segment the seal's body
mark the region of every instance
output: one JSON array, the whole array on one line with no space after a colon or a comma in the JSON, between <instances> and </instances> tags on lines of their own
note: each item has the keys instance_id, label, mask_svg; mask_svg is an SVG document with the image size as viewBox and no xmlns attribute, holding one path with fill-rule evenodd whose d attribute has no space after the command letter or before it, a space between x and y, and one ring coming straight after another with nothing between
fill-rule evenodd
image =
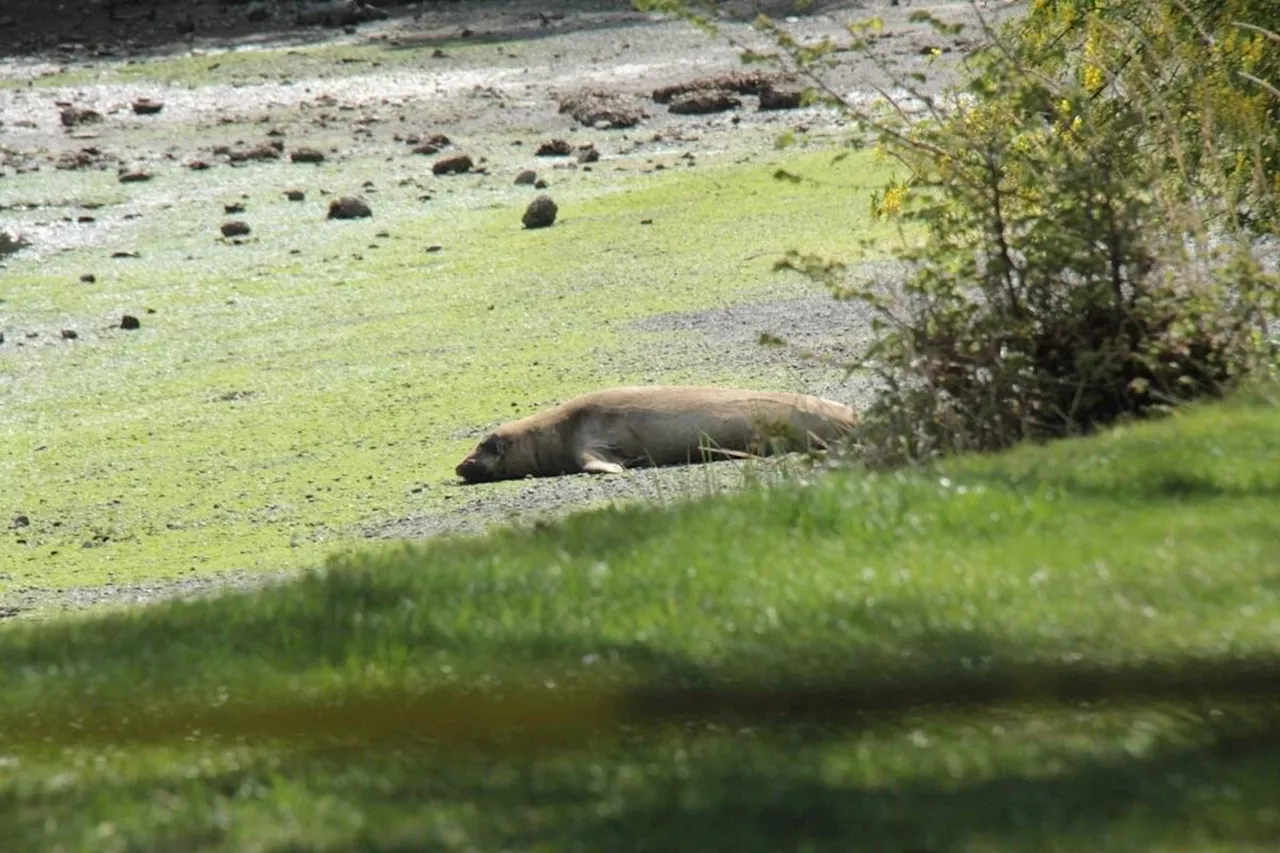
<instances>
[{"instance_id":1,"label":"seal's body","mask_svg":"<svg viewBox=\"0 0 1280 853\"><path fill-rule=\"evenodd\" d=\"M456 473L468 483L578 473L621 473L628 467L687 464L754 454L759 455L824 447L847 434L858 422L857 414L849 406L809 395L706 387L648 386L609 389L581 396L548 410L504 425L490 434L457 466Z\"/></svg>"}]
</instances>

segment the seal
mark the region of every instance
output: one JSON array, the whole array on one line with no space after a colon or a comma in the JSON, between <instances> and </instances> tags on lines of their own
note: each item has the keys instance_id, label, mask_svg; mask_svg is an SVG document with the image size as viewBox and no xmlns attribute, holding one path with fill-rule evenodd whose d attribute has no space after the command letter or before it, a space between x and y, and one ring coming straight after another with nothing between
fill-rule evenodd
<instances>
[{"instance_id":1,"label":"seal","mask_svg":"<svg viewBox=\"0 0 1280 853\"><path fill-rule=\"evenodd\" d=\"M627 468L700 463L722 459L829 447L849 433L859 422L855 410L841 403L803 394L692 386L640 386L608 389L580 396L550 409L500 426L486 436L455 469L458 476L469 483L581 473L618 474Z\"/></svg>"}]
</instances>

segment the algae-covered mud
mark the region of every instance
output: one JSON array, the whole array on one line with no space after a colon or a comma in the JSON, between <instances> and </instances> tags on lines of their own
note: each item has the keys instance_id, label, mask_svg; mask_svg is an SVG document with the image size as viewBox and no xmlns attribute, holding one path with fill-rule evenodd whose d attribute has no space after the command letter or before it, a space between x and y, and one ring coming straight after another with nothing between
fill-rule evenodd
<instances>
[{"instance_id":1,"label":"algae-covered mud","mask_svg":"<svg viewBox=\"0 0 1280 853\"><path fill-rule=\"evenodd\" d=\"M26 19L6 31L0 77L0 230L23 236L27 246L0 261L0 615L24 615L251 583L321 563L328 554L383 539L414 538L621 499L673 499L731 486L746 476L739 466L641 472L606 481L584 478L460 487L452 468L485 428L594 388L625 383L693 382L813 392L858 405L869 389L838 366L866 337L866 316L772 265L789 248L853 260L866 237L883 242L883 257L861 258L861 276L892 279L895 233L868 220L868 195L890 168L864 152L837 161L847 131L838 113L822 108L760 110L758 95L741 94L739 107L704 115L673 113L652 98L654 89L739 69L743 46L761 46L742 9L713 40L687 26L615 4L492 3L385 6L387 17L346 26L299 26L284 2L252 21L250 7L195 3L118 8L118 21L85 17L80 32L27 41ZM939 37L886 4L885 30L904 59L926 64ZM870 9L829 4L794 21L801 33L834 33ZM554 226L529 230L520 223L527 204L542 193L559 206ZM362 198L371 216L334 219L329 208L338 197ZM853 61L834 78L851 93L870 78ZM762 331L793 339L795 350L759 346ZM975 14L958 2L930 7L959 21ZM168 19L179 5L196 20L189 32ZM968 44L962 38L940 55L955 58ZM469 167L439 165L465 155ZM778 181L778 169L804 179ZM775 147L785 133L799 144Z\"/></svg>"}]
</instances>

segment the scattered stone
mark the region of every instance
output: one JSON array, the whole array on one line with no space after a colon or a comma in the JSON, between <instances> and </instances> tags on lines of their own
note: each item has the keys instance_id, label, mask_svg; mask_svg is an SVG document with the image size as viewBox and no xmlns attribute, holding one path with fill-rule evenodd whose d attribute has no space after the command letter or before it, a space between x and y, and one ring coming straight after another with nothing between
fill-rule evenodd
<instances>
[{"instance_id":1,"label":"scattered stone","mask_svg":"<svg viewBox=\"0 0 1280 853\"><path fill-rule=\"evenodd\" d=\"M325 3L304 9L297 15L296 22L304 26L325 26L339 28L351 27L369 21L386 19L389 15L385 10L354 0L336 0L336 2Z\"/></svg>"},{"instance_id":2,"label":"scattered stone","mask_svg":"<svg viewBox=\"0 0 1280 853\"><path fill-rule=\"evenodd\" d=\"M25 514L18 514L13 517L10 526L11 529L20 529L30 526L30 518Z\"/></svg>"},{"instance_id":3,"label":"scattered stone","mask_svg":"<svg viewBox=\"0 0 1280 853\"><path fill-rule=\"evenodd\" d=\"M327 219L351 219L369 217L373 214L368 204L361 198L346 196L331 200L329 205Z\"/></svg>"},{"instance_id":4,"label":"scattered stone","mask_svg":"<svg viewBox=\"0 0 1280 853\"><path fill-rule=\"evenodd\" d=\"M261 22L270 18L272 14L271 9L267 4L256 4L248 8L245 14L246 19L250 22Z\"/></svg>"},{"instance_id":5,"label":"scattered stone","mask_svg":"<svg viewBox=\"0 0 1280 853\"><path fill-rule=\"evenodd\" d=\"M159 113L164 108L164 102L152 99L147 97L136 99L131 105L134 113L140 115L151 115Z\"/></svg>"},{"instance_id":6,"label":"scattered stone","mask_svg":"<svg viewBox=\"0 0 1280 853\"><path fill-rule=\"evenodd\" d=\"M702 115L723 112L741 106L741 100L729 91L718 89L699 90L675 96L668 105L668 111L673 114L688 115Z\"/></svg>"},{"instance_id":7,"label":"scattered stone","mask_svg":"<svg viewBox=\"0 0 1280 853\"><path fill-rule=\"evenodd\" d=\"M284 149L284 142L280 139L269 139L267 144L273 148L278 152L283 153Z\"/></svg>"},{"instance_id":8,"label":"scattered stone","mask_svg":"<svg viewBox=\"0 0 1280 853\"><path fill-rule=\"evenodd\" d=\"M229 238L246 235L251 233L251 228L247 223L241 220L230 220L223 223L220 228L221 232L224 237Z\"/></svg>"},{"instance_id":9,"label":"scattered stone","mask_svg":"<svg viewBox=\"0 0 1280 853\"><path fill-rule=\"evenodd\" d=\"M451 144L451 140L445 135L441 133L433 133L426 136L420 136L416 134L409 134L404 141L408 144L414 146L411 151L416 154L425 155L435 154Z\"/></svg>"},{"instance_id":10,"label":"scattered stone","mask_svg":"<svg viewBox=\"0 0 1280 853\"><path fill-rule=\"evenodd\" d=\"M467 155L456 155L449 157L440 159L433 164L432 169L433 174L441 175L444 174L458 174L468 172L473 168L474 164L471 158Z\"/></svg>"},{"instance_id":11,"label":"scattered stone","mask_svg":"<svg viewBox=\"0 0 1280 853\"><path fill-rule=\"evenodd\" d=\"M140 320L135 316L126 314L121 317L120 328L123 330L135 330L139 329L141 325Z\"/></svg>"},{"instance_id":12,"label":"scattered stone","mask_svg":"<svg viewBox=\"0 0 1280 853\"><path fill-rule=\"evenodd\" d=\"M519 173L514 180L514 184L519 185L534 185L537 180L537 173L532 170L524 170Z\"/></svg>"},{"instance_id":13,"label":"scattered stone","mask_svg":"<svg viewBox=\"0 0 1280 853\"><path fill-rule=\"evenodd\" d=\"M540 195L529 204L522 218L523 225L529 229L548 227L554 223L558 210L557 206L549 196Z\"/></svg>"},{"instance_id":14,"label":"scattered stone","mask_svg":"<svg viewBox=\"0 0 1280 853\"><path fill-rule=\"evenodd\" d=\"M431 253L436 253L442 251L443 246L439 245L431 245L426 248L426 252Z\"/></svg>"},{"instance_id":15,"label":"scattered stone","mask_svg":"<svg viewBox=\"0 0 1280 853\"><path fill-rule=\"evenodd\" d=\"M224 212L227 214L233 214L245 212L245 205L240 202L224 203Z\"/></svg>"},{"instance_id":16,"label":"scattered stone","mask_svg":"<svg viewBox=\"0 0 1280 853\"><path fill-rule=\"evenodd\" d=\"M76 222L82 224L92 223L96 221L96 217L89 215L80 215L76 217Z\"/></svg>"},{"instance_id":17,"label":"scattered stone","mask_svg":"<svg viewBox=\"0 0 1280 853\"><path fill-rule=\"evenodd\" d=\"M128 183L149 181L153 178L152 174L144 170L127 170L119 173L118 180L121 183Z\"/></svg>"},{"instance_id":18,"label":"scattered stone","mask_svg":"<svg viewBox=\"0 0 1280 853\"><path fill-rule=\"evenodd\" d=\"M63 108L60 113L60 119L63 126L69 128L84 124L101 122L103 118L102 114L92 109L86 108L80 108L68 105Z\"/></svg>"},{"instance_id":19,"label":"scattered stone","mask_svg":"<svg viewBox=\"0 0 1280 853\"><path fill-rule=\"evenodd\" d=\"M210 168L210 164L205 161L198 159L190 161L186 164L188 169L195 171L205 170Z\"/></svg>"},{"instance_id":20,"label":"scattered stone","mask_svg":"<svg viewBox=\"0 0 1280 853\"><path fill-rule=\"evenodd\" d=\"M59 170L74 170L105 165L109 161L113 161L117 159L106 154L98 148L92 146L73 151L66 151L61 154L55 164L55 168Z\"/></svg>"},{"instance_id":21,"label":"scattered stone","mask_svg":"<svg viewBox=\"0 0 1280 853\"><path fill-rule=\"evenodd\" d=\"M652 97L655 102L665 104L671 103L679 96L701 91L717 90L745 95L759 95L761 91L778 83L790 80L787 76L759 70L729 72L660 88L653 91Z\"/></svg>"},{"instance_id":22,"label":"scattered stone","mask_svg":"<svg viewBox=\"0 0 1280 853\"><path fill-rule=\"evenodd\" d=\"M12 254L20 250L29 246L30 242L26 239L24 235L0 230L0 255Z\"/></svg>"},{"instance_id":23,"label":"scattered stone","mask_svg":"<svg viewBox=\"0 0 1280 853\"><path fill-rule=\"evenodd\" d=\"M572 154L572 146L566 141L562 139L553 139L540 144L536 152L536 156L568 156Z\"/></svg>"},{"instance_id":24,"label":"scattered stone","mask_svg":"<svg viewBox=\"0 0 1280 853\"><path fill-rule=\"evenodd\" d=\"M96 283L96 275L89 273L80 275L79 281L83 283Z\"/></svg>"},{"instance_id":25,"label":"scattered stone","mask_svg":"<svg viewBox=\"0 0 1280 853\"><path fill-rule=\"evenodd\" d=\"M139 258L141 254L136 251L119 250L112 252L111 257L113 258Z\"/></svg>"},{"instance_id":26,"label":"scattered stone","mask_svg":"<svg viewBox=\"0 0 1280 853\"><path fill-rule=\"evenodd\" d=\"M791 88L777 89L770 87L766 87L759 92L759 107L760 111L775 110L787 110L800 108L803 96L803 90Z\"/></svg>"},{"instance_id":27,"label":"scattered stone","mask_svg":"<svg viewBox=\"0 0 1280 853\"><path fill-rule=\"evenodd\" d=\"M540 178L535 181L533 185L535 189L544 189L548 187L548 184L546 180Z\"/></svg>"},{"instance_id":28,"label":"scattered stone","mask_svg":"<svg viewBox=\"0 0 1280 853\"><path fill-rule=\"evenodd\" d=\"M231 150L226 153L231 162L262 161L280 159L281 151L272 145L264 143L247 148ZM214 153L219 153L216 148Z\"/></svg>"},{"instance_id":29,"label":"scattered stone","mask_svg":"<svg viewBox=\"0 0 1280 853\"><path fill-rule=\"evenodd\" d=\"M443 50L437 47L431 54L431 58L440 59L445 58L447 56Z\"/></svg>"},{"instance_id":30,"label":"scattered stone","mask_svg":"<svg viewBox=\"0 0 1280 853\"><path fill-rule=\"evenodd\" d=\"M283 193L290 202L300 202L305 201L305 192L300 189L287 189Z\"/></svg>"},{"instance_id":31,"label":"scattered stone","mask_svg":"<svg viewBox=\"0 0 1280 853\"><path fill-rule=\"evenodd\" d=\"M320 163L324 161L325 157L324 153L315 148L307 147L301 147L291 151L290 158L293 163Z\"/></svg>"},{"instance_id":32,"label":"scattered stone","mask_svg":"<svg viewBox=\"0 0 1280 853\"><path fill-rule=\"evenodd\" d=\"M61 338L65 340L73 340L78 338L78 333L72 329L61 329L60 334Z\"/></svg>"},{"instance_id":33,"label":"scattered stone","mask_svg":"<svg viewBox=\"0 0 1280 853\"><path fill-rule=\"evenodd\" d=\"M583 150L577 155L577 163L585 164L597 162L600 158L600 152L592 145Z\"/></svg>"},{"instance_id":34,"label":"scattered stone","mask_svg":"<svg viewBox=\"0 0 1280 853\"><path fill-rule=\"evenodd\" d=\"M587 90L558 100L558 110L560 114L568 113L581 124L590 127L601 129L634 127L645 115L628 97L614 93L595 90Z\"/></svg>"}]
</instances>

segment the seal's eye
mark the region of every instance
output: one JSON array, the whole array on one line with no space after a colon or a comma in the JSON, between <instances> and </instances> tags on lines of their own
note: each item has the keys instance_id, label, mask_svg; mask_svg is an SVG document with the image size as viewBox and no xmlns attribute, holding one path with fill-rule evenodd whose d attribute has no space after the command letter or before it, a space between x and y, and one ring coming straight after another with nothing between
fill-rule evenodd
<instances>
[{"instance_id":1,"label":"seal's eye","mask_svg":"<svg viewBox=\"0 0 1280 853\"><path fill-rule=\"evenodd\" d=\"M482 441L480 448L483 452L496 456L501 457L505 448L505 444L497 434L491 434Z\"/></svg>"}]
</instances>

